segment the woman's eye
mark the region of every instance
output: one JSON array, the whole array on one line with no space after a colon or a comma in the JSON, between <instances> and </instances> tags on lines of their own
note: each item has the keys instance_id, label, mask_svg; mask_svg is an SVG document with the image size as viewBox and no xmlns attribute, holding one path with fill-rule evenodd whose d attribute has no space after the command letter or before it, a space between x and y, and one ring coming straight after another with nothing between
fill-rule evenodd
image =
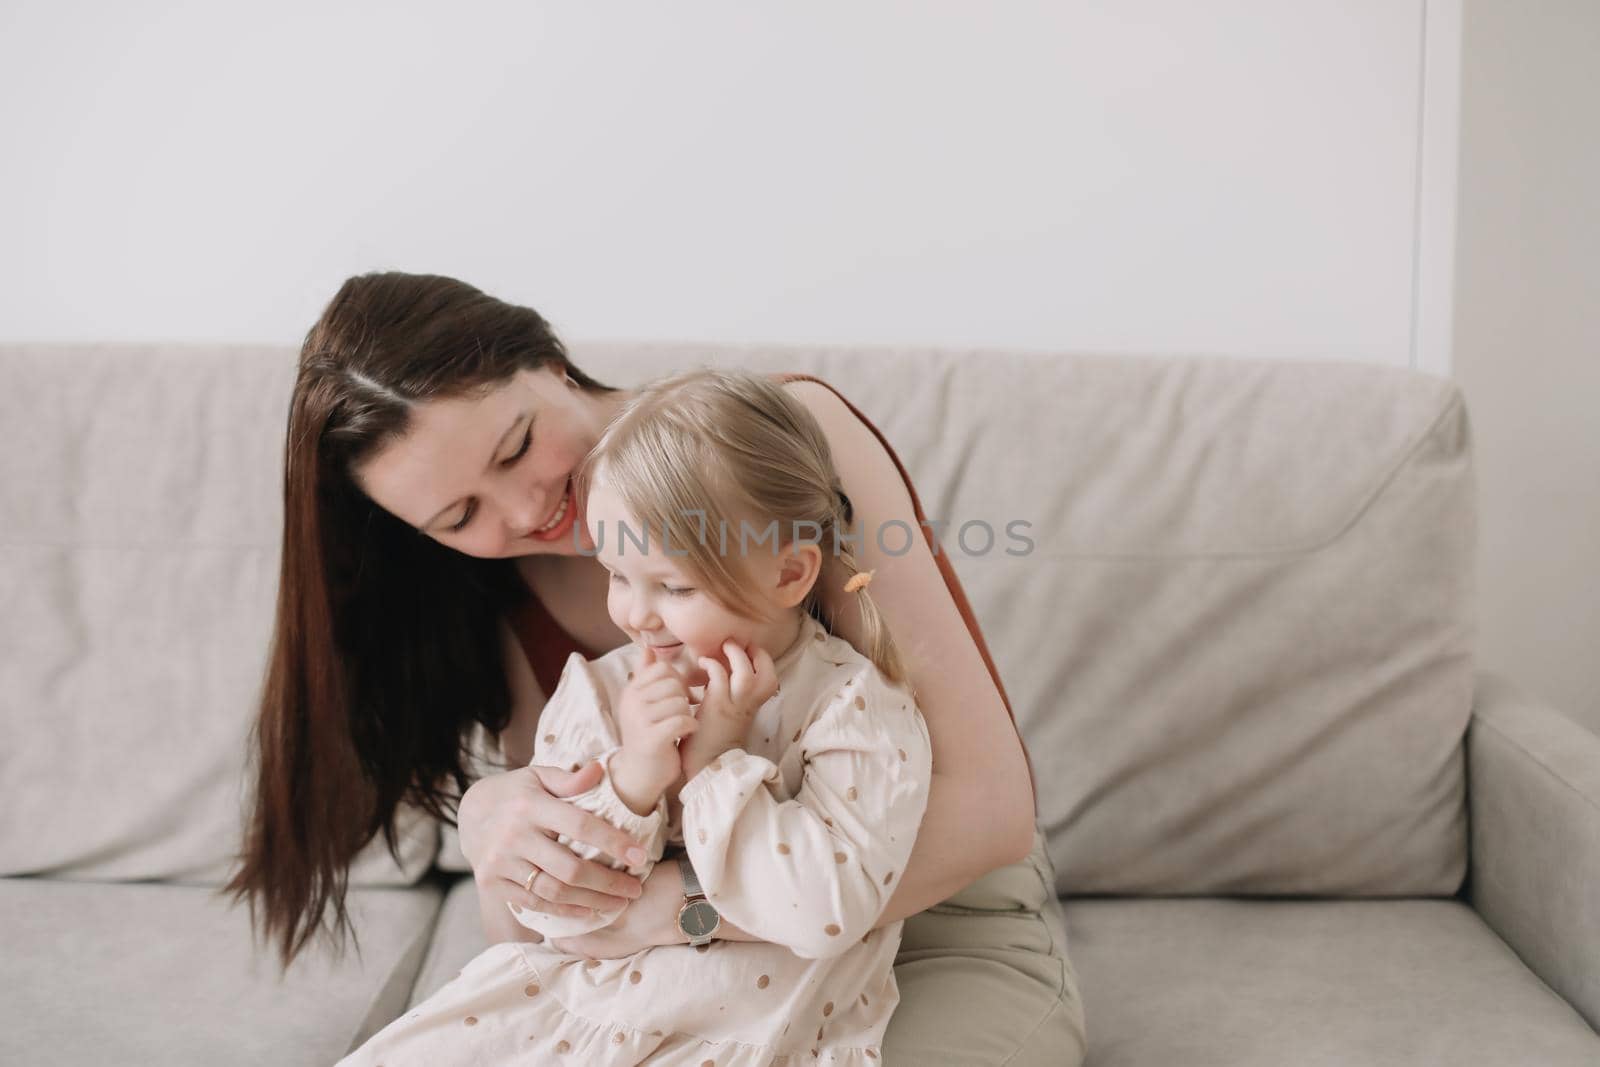
<instances>
[{"instance_id":1,"label":"woman's eye","mask_svg":"<svg viewBox=\"0 0 1600 1067\"><path fill-rule=\"evenodd\" d=\"M682 587L678 588L666 586L662 586L670 595L679 596L686 596L692 594L695 590L691 587Z\"/></svg>"},{"instance_id":2,"label":"woman's eye","mask_svg":"<svg viewBox=\"0 0 1600 1067\"><path fill-rule=\"evenodd\" d=\"M530 425L517 452L500 463L500 467L510 467L523 457L528 452L531 445L531 439L532 429ZM456 524L448 527L448 531L454 533L462 531L467 525L475 512L475 507L469 504L462 517Z\"/></svg>"},{"instance_id":3,"label":"woman's eye","mask_svg":"<svg viewBox=\"0 0 1600 1067\"><path fill-rule=\"evenodd\" d=\"M525 455L528 451L531 443L531 425L526 432L522 443L517 452L500 463L502 467L508 467L512 465Z\"/></svg>"}]
</instances>

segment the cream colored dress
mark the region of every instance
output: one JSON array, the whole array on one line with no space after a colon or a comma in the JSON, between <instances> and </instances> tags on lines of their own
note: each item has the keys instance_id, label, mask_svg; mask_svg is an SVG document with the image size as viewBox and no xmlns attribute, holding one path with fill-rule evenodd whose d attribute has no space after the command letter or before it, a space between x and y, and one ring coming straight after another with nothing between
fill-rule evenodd
<instances>
[{"instance_id":1,"label":"cream colored dress","mask_svg":"<svg viewBox=\"0 0 1600 1067\"><path fill-rule=\"evenodd\" d=\"M573 800L644 842L651 862L631 870L643 876L672 841L682 840L709 898L725 918L761 941L651 947L621 960L589 960L564 954L548 942L610 924L620 911L581 920L513 909L519 921L547 936L544 943L507 942L487 948L453 981L380 1032L341 1064L416 1067L456 1064L674 1065L740 1067L784 1063L881 1064L881 1040L899 996L892 970L902 923L872 929L905 868L927 800L932 755L925 723L908 691L889 682L862 654L806 616L799 639L776 662L780 691L757 711L744 747L726 752L682 788L681 828L668 825L666 801L642 818L621 802L609 780L609 759L621 744L612 711L640 656L630 645L591 662L573 653L540 720L534 763L568 767L598 758L608 771L597 787ZM622 869L623 863L561 838L578 852Z\"/></svg>"}]
</instances>

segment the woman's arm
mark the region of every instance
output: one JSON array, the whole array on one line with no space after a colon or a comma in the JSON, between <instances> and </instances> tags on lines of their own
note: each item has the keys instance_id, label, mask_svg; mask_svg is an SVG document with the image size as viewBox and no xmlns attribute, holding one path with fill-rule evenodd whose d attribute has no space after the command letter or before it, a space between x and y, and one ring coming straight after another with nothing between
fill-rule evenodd
<instances>
[{"instance_id":1,"label":"woman's arm","mask_svg":"<svg viewBox=\"0 0 1600 1067\"><path fill-rule=\"evenodd\" d=\"M798 380L785 387L814 414L827 437L845 492L852 502L859 543L850 545L863 569L876 571L870 590L904 656L932 739L934 771L927 810L905 875L880 922L896 921L944 900L989 871L1023 858L1032 847L1035 819L1031 780L1021 741L992 678L933 557L896 464L873 431L829 387ZM834 581L822 589L824 604L840 635L860 649L864 644L858 608ZM895 550L904 544L906 528L918 532L908 552L893 557L881 549L877 532L896 519L906 526L884 529L883 542Z\"/></svg>"}]
</instances>

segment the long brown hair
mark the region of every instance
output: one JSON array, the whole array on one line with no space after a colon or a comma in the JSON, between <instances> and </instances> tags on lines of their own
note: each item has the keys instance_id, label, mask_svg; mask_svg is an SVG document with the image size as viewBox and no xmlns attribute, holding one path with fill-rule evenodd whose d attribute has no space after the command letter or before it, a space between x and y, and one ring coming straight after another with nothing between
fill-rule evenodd
<instances>
[{"instance_id":1,"label":"long brown hair","mask_svg":"<svg viewBox=\"0 0 1600 1067\"><path fill-rule=\"evenodd\" d=\"M284 524L276 618L257 721L249 741L258 780L238 866L223 892L248 900L253 927L276 948L285 969L322 927L331 905L333 941L355 933L345 907L349 863L379 832L398 863L396 811L404 801L448 822L469 783L466 743L475 723L497 734L509 721L510 701L498 630L503 611L528 595L511 559L476 559L443 546L374 504L356 485L351 470L406 433L418 404L481 393L507 382L518 370L553 366L586 390L612 391L576 369L547 322L533 310L501 302L462 282L439 276L381 273L346 280L304 341L289 411L284 476Z\"/></svg>"},{"instance_id":2,"label":"long brown hair","mask_svg":"<svg viewBox=\"0 0 1600 1067\"><path fill-rule=\"evenodd\" d=\"M575 482L583 496L597 478L616 493L648 539L652 531L680 549L681 565L718 601L737 614L754 619L760 611L747 589L747 567L739 557L744 551L774 551L805 536L822 549L822 571L802 607L832 632L834 621L823 611L822 583L844 584L861 570L850 545L861 540L861 531L852 528L853 508L843 490L824 431L808 409L771 378L740 371L702 368L659 379L640 387L614 418L576 472ZM890 682L910 686L904 660L875 601L864 587L848 600L862 613L864 653Z\"/></svg>"}]
</instances>

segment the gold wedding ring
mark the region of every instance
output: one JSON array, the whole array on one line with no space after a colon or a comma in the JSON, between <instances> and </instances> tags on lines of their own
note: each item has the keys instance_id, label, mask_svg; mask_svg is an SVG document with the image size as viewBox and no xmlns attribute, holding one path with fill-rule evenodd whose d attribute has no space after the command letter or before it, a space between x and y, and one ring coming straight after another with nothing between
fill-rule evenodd
<instances>
[{"instance_id":1,"label":"gold wedding ring","mask_svg":"<svg viewBox=\"0 0 1600 1067\"><path fill-rule=\"evenodd\" d=\"M535 865L525 880L524 887L529 894L533 896L533 881L539 873L539 869Z\"/></svg>"}]
</instances>

